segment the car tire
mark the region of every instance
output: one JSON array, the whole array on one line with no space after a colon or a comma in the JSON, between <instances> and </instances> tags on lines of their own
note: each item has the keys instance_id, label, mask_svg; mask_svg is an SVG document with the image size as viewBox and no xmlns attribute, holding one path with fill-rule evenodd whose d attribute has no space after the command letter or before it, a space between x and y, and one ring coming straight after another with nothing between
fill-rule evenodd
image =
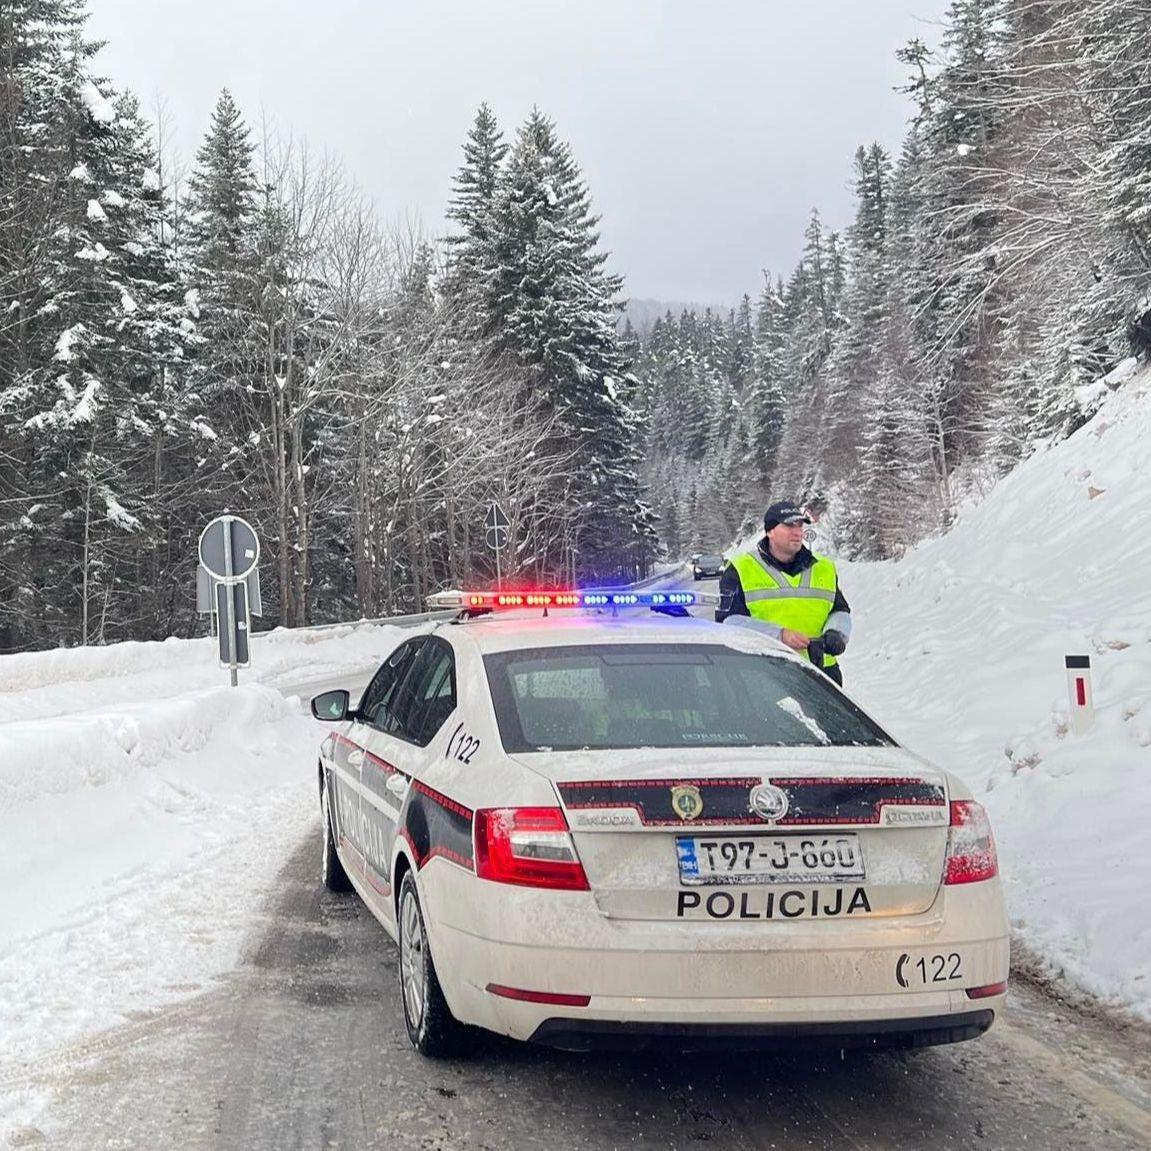
<instances>
[{"instance_id":1,"label":"car tire","mask_svg":"<svg viewBox=\"0 0 1151 1151\"><path fill-rule=\"evenodd\" d=\"M453 1016L443 994L431 955L414 872L409 870L402 879L397 907L397 923L400 958L399 967L400 992L405 1023L410 1042L420 1054L430 1058L445 1058L460 1054L465 1048L466 1030Z\"/></svg>"},{"instance_id":2,"label":"car tire","mask_svg":"<svg viewBox=\"0 0 1151 1151\"><path fill-rule=\"evenodd\" d=\"M321 787L322 838L321 876L325 889L335 893L346 893L352 889L352 885L338 855L333 830L327 783L322 780Z\"/></svg>"}]
</instances>

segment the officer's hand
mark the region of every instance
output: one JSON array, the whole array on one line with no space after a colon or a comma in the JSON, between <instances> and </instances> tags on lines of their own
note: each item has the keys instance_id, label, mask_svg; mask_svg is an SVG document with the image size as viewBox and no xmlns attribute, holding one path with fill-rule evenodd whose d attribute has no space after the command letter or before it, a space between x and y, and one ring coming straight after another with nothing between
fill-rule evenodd
<instances>
[{"instance_id":1,"label":"officer's hand","mask_svg":"<svg viewBox=\"0 0 1151 1151\"><path fill-rule=\"evenodd\" d=\"M846 648L847 640L844 634L834 629L829 629L823 633L822 637L823 648L826 654L833 656L838 656L842 654Z\"/></svg>"},{"instance_id":2,"label":"officer's hand","mask_svg":"<svg viewBox=\"0 0 1151 1151\"><path fill-rule=\"evenodd\" d=\"M805 652L812 638L802 633L788 628L783 628L780 635L781 641L786 645L796 651Z\"/></svg>"}]
</instances>

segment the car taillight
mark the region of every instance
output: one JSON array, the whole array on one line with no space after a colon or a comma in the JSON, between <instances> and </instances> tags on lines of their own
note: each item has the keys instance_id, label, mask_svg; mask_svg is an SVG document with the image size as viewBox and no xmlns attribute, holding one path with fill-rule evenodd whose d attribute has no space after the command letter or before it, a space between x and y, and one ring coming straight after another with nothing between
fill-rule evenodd
<instances>
[{"instance_id":1,"label":"car taillight","mask_svg":"<svg viewBox=\"0 0 1151 1151\"><path fill-rule=\"evenodd\" d=\"M944 882L947 886L981 881L993 878L998 874L997 855L989 819L983 807L975 801L951 801L950 806L950 824Z\"/></svg>"},{"instance_id":2,"label":"car taillight","mask_svg":"<svg viewBox=\"0 0 1151 1151\"><path fill-rule=\"evenodd\" d=\"M559 808L524 807L477 810L474 815L474 828L476 872L479 877L502 883L567 890L589 890L587 878L574 847L563 811Z\"/></svg>"}]
</instances>

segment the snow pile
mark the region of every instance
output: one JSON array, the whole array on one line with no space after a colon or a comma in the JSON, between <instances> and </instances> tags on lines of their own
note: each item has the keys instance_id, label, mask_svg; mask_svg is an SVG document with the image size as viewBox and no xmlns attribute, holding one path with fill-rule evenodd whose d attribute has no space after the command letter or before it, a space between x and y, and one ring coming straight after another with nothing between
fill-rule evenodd
<instances>
[{"instance_id":1,"label":"snow pile","mask_svg":"<svg viewBox=\"0 0 1151 1151\"><path fill-rule=\"evenodd\" d=\"M844 663L849 690L905 743L965 778L988 808L994 821L1014 929L1030 958L1080 989L1151 1020L1151 918L1147 914L1151 875L1151 492L1146 444L1151 441L1151 370L1133 375L1129 365L1091 421L1071 438L1029 459L1001 482L983 503L964 512L949 535L923 543L894 564L839 564L856 621L855 637ZM1092 732L1079 736L1069 733L1065 655L1090 655L1097 719Z\"/></svg>"},{"instance_id":2,"label":"snow pile","mask_svg":"<svg viewBox=\"0 0 1151 1151\"><path fill-rule=\"evenodd\" d=\"M126 642L100 647L86 647L0 656L0 724L114 708L144 700L161 700L191 692L204 691L227 682L227 671L219 666L217 641L211 638L181 639L172 637L162 642ZM400 633L394 627L349 624L342 627L297 631L282 628L252 635L252 667L239 673L242 684L255 683L280 688L299 682L364 675L374 669Z\"/></svg>"},{"instance_id":3,"label":"snow pile","mask_svg":"<svg viewBox=\"0 0 1151 1151\"><path fill-rule=\"evenodd\" d=\"M307 693L334 677L363 685L401 633L397 628L366 625L304 632L279 630L253 637L253 667L232 690L209 638L0 656L0 840L4 845L5 876L0 893L0 1023L6 1068L28 1064L59 1046L196 991L236 964L243 941L285 861L317 822L315 763L323 729L307 712L306 698L275 689L294 684ZM37 1104L0 1098L0 1121L28 1122Z\"/></svg>"}]
</instances>

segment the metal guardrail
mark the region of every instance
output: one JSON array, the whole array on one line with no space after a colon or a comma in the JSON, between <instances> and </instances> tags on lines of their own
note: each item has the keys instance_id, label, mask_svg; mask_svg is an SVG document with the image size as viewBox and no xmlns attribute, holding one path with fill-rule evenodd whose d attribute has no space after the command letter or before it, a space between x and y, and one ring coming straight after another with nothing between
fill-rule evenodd
<instances>
[{"instance_id":1,"label":"metal guardrail","mask_svg":"<svg viewBox=\"0 0 1151 1151\"><path fill-rule=\"evenodd\" d=\"M457 613L449 609L385 617L363 618L291 629L294 632L307 632L331 630L342 628L385 625L404 627L414 627L424 623L452 619Z\"/></svg>"},{"instance_id":2,"label":"metal guardrail","mask_svg":"<svg viewBox=\"0 0 1151 1151\"><path fill-rule=\"evenodd\" d=\"M647 589L658 583L671 579L686 568L686 563L679 563L661 572L654 574L627 586L631 590Z\"/></svg>"}]
</instances>

